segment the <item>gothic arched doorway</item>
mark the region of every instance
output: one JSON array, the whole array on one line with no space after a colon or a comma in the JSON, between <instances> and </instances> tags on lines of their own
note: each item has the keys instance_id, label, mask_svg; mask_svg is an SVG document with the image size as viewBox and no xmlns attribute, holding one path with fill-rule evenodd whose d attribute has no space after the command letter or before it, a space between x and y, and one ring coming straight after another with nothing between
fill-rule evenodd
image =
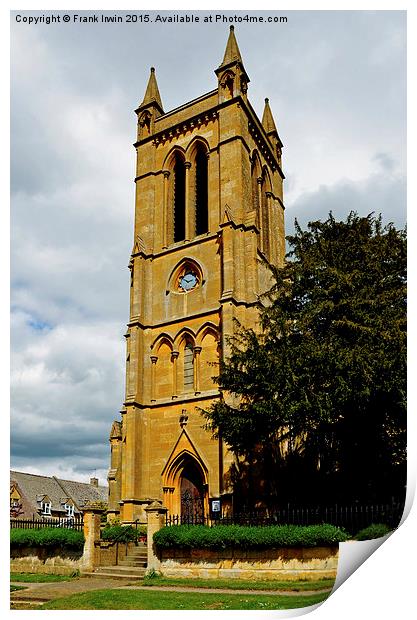
<instances>
[{"instance_id":1,"label":"gothic arched doorway","mask_svg":"<svg viewBox=\"0 0 417 620\"><path fill-rule=\"evenodd\" d=\"M182 471L181 476L180 488L181 506L181 523L204 523L204 503L205 495L203 474L197 465L191 461L186 464Z\"/></svg>"}]
</instances>

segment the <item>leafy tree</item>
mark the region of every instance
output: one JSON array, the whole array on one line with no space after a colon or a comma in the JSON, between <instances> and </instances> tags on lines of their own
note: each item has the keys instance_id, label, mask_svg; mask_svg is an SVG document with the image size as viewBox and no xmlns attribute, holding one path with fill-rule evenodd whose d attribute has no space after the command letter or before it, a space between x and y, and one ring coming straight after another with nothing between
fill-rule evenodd
<instances>
[{"instance_id":1,"label":"leafy tree","mask_svg":"<svg viewBox=\"0 0 417 620\"><path fill-rule=\"evenodd\" d=\"M260 301L260 333L240 327L238 335L230 340L231 356L220 364L219 386L225 397L205 412L209 427L227 442L237 457L232 477L252 506L287 501L383 500L403 493L405 480L406 395L406 233L390 224L384 227L379 216L360 217L352 212L345 221L336 221L331 213L326 221L309 222L307 230L302 230L296 221L296 234L287 238L290 248L284 268L271 267L274 285Z\"/></svg>"}]
</instances>

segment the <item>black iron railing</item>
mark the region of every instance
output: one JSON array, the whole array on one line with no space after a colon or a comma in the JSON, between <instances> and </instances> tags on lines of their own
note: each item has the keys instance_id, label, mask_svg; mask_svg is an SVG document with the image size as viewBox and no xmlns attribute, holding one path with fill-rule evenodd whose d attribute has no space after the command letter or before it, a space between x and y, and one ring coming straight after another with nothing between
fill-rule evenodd
<instances>
[{"instance_id":1,"label":"black iron railing","mask_svg":"<svg viewBox=\"0 0 417 620\"><path fill-rule=\"evenodd\" d=\"M60 527L74 529L79 531L83 530L83 517L69 517L55 518L41 517L34 515L32 519L10 518L10 528L33 529L41 529L47 527Z\"/></svg>"},{"instance_id":2,"label":"black iron railing","mask_svg":"<svg viewBox=\"0 0 417 620\"><path fill-rule=\"evenodd\" d=\"M234 513L233 515L221 514L216 518L196 515L167 515L166 522L167 526L184 524L189 525L207 525L211 527L218 525L255 525L260 526L289 524L294 525L313 525L326 523L345 528L348 532L353 534L373 523L383 523L394 529L400 523L404 507L403 502L395 502L387 504L374 504L360 505L362 504L299 507L289 505L269 513L253 512Z\"/></svg>"}]
</instances>

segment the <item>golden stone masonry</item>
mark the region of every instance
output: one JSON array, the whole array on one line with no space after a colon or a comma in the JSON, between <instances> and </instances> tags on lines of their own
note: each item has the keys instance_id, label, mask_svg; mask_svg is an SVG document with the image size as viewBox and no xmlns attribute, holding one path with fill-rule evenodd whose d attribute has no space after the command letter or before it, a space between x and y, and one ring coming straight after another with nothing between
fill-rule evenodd
<instances>
[{"instance_id":1,"label":"golden stone masonry","mask_svg":"<svg viewBox=\"0 0 417 620\"><path fill-rule=\"evenodd\" d=\"M283 264L285 251L283 191L283 174L281 168L281 143L267 98L261 122L250 104L247 94L249 79L231 26L223 61L215 71L218 83L215 89L168 112L164 111L153 67L143 100L137 109L137 137L136 196L133 250L130 261L130 316L127 330L126 393L120 421L114 421L110 434L111 464L108 476L110 491L108 519L118 517L124 523L146 519L145 508L154 501L161 502L171 514L207 516L215 500L221 500L222 511L231 512L233 504L233 489L227 485L227 473L234 458L227 446L204 429L204 419L200 412L221 396L212 376L218 372L218 362L229 353L226 338L236 331L235 318L248 327L257 327L256 297L269 288L270 276L263 260L278 265Z\"/></svg>"}]
</instances>

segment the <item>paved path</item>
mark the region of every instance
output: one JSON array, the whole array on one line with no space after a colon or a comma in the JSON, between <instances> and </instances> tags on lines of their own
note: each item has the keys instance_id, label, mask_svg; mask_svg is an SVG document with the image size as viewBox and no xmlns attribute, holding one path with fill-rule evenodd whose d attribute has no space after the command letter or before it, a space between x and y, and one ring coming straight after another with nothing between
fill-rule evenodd
<instances>
[{"instance_id":1,"label":"paved path","mask_svg":"<svg viewBox=\"0 0 417 620\"><path fill-rule=\"evenodd\" d=\"M153 586L131 585L121 585L119 580L82 577L65 582L41 583L12 582L12 585L24 586L26 590L18 590L10 593L11 608L21 608L39 605L45 602L79 593L102 589L127 589L181 592L197 592L204 593L254 595L301 596L330 592L330 589L296 591L292 590L241 590L213 588L199 588L180 586Z\"/></svg>"},{"instance_id":2,"label":"paved path","mask_svg":"<svg viewBox=\"0 0 417 620\"><path fill-rule=\"evenodd\" d=\"M127 585L123 586L119 586L119 589L146 590L166 591L185 592L213 593L226 594L259 595L300 596L310 596L314 594L318 594L330 592L332 588L316 590L303 590L299 591L289 590L255 590L216 588L203 588L179 586L142 586Z\"/></svg>"}]
</instances>

